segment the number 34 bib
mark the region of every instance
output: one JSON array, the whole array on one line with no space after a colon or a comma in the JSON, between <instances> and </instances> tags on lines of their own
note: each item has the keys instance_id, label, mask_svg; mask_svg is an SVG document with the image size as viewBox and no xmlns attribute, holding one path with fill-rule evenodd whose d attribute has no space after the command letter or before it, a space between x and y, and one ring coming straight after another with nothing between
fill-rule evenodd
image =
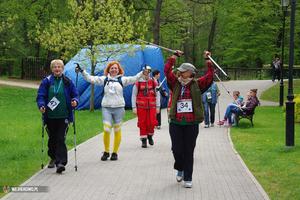
<instances>
[{"instance_id":1,"label":"number 34 bib","mask_svg":"<svg viewBox=\"0 0 300 200\"><path fill-rule=\"evenodd\" d=\"M177 103L177 113L180 113L193 112L192 105L192 100L190 99L181 99L183 100L178 100Z\"/></svg>"}]
</instances>

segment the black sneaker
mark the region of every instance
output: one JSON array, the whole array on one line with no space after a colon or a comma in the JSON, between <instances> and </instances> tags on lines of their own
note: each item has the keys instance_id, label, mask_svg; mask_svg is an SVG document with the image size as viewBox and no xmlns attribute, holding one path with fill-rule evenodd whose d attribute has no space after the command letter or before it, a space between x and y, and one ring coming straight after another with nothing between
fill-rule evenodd
<instances>
[{"instance_id":1,"label":"black sneaker","mask_svg":"<svg viewBox=\"0 0 300 200\"><path fill-rule=\"evenodd\" d=\"M116 161L114 160L118 160L118 155L116 153L112 153L111 158L111 160Z\"/></svg>"},{"instance_id":2,"label":"black sneaker","mask_svg":"<svg viewBox=\"0 0 300 200\"><path fill-rule=\"evenodd\" d=\"M101 158L102 161L106 161L107 159L110 155L109 153L105 152L103 152L103 156Z\"/></svg>"},{"instance_id":3,"label":"black sneaker","mask_svg":"<svg viewBox=\"0 0 300 200\"><path fill-rule=\"evenodd\" d=\"M48 168L54 168L55 166L55 164L56 160L52 159L51 160L49 164L48 163Z\"/></svg>"},{"instance_id":4,"label":"black sneaker","mask_svg":"<svg viewBox=\"0 0 300 200\"><path fill-rule=\"evenodd\" d=\"M62 171L65 171L65 166L63 164L59 163L57 166L56 174L57 173L62 173Z\"/></svg>"},{"instance_id":5,"label":"black sneaker","mask_svg":"<svg viewBox=\"0 0 300 200\"><path fill-rule=\"evenodd\" d=\"M148 141L150 145L154 145L154 140L153 142L152 136L148 135Z\"/></svg>"},{"instance_id":6,"label":"black sneaker","mask_svg":"<svg viewBox=\"0 0 300 200\"><path fill-rule=\"evenodd\" d=\"M144 138L142 140L142 148L147 148L147 140L148 139Z\"/></svg>"}]
</instances>

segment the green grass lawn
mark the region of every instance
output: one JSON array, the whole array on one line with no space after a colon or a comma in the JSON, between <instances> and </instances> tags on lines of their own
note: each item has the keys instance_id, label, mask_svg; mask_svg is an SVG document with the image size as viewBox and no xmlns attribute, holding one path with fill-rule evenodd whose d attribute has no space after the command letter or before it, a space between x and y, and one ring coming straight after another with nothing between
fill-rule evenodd
<instances>
[{"instance_id":1,"label":"green grass lawn","mask_svg":"<svg viewBox=\"0 0 300 200\"><path fill-rule=\"evenodd\" d=\"M239 122L239 127L232 127L230 133L235 148L241 156L247 166L262 186L272 200L293 199L300 199L300 154L299 143L300 137L299 133L300 129L300 124L295 123L295 148L285 148L286 123L285 118L285 114L280 106L267 106L265 107L261 106L256 108L254 118L253 116L254 126L252 128L249 120L244 119ZM264 100L272 101L275 99L279 99L279 83L263 93L260 98ZM293 86L294 94L300 94L300 81L295 79ZM284 103L287 99L286 96L289 83L285 82L284 95Z\"/></svg>"}]
</instances>

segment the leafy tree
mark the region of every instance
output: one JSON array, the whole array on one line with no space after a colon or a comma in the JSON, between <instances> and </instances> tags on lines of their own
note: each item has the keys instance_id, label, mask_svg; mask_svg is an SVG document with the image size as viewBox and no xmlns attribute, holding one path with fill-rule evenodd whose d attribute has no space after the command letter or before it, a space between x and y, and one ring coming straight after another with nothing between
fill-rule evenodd
<instances>
[{"instance_id":1,"label":"leafy tree","mask_svg":"<svg viewBox=\"0 0 300 200\"><path fill-rule=\"evenodd\" d=\"M224 59L224 62L231 66L242 67L262 67L262 63L273 59L275 53L280 53L280 47L276 46L279 35L281 32L280 28L282 23L280 19L279 10L280 10L279 1L269 0L262 1L260 0L246 0L242 3L238 0L229 0L223 1L219 0L216 8L218 9L219 29L216 40L216 45L213 49L218 49L218 55L219 59Z\"/></svg>"},{"instance_id":2,"label":"leafy tree","mask_svg":"<svg viewBox=\"0 0 300 200\"><path fill-rule=\"evenodd\" d=\"M123 1L117 0L76 0L69 0L69 6L71 14L73 18L64 23L54 19L50 25L51 26L42 32L40 26L37 26L38 40L47 49L59 52L62 51L62 58L67 59L71 58L74 54L76 52L83 48L88 50L79 55L81 60L90 61L91 67L91 75L94 75L97 65L110 59L116 59L117 56L123 53L127 53L133 56L134 52L133 45L125 46L126 43L131 44L130 37L137 36L143 39L143 33L148 30L142 22L149 19L148 15L141 16L133 21L132 17L135 12L132 5L127 8L123 6ZM94 86L92 83L91 92L90 110L94 110ZM109 46L105 44L116 44Z\"/></svg>"}]
</instances>

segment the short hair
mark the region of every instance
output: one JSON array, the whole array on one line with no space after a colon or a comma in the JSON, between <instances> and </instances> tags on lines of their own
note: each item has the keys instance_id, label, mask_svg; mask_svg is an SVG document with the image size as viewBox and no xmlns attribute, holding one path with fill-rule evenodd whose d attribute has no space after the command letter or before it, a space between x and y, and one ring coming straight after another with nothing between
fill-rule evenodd
<instances>
[{"instance_id":1,"label":"short hair","mask_svg":"<svg viewBox=\"0 0 300 200\"><path fill-rule=\"evenodd\" d=\"M60 59L55 59L51 61L50 68L54 68L53 67L54 64L58 64L63 68L64 68L64 64L62 60Z\"/></svg>"},{"instance_id":2,"label":"short hair","mask_svg":"<svg viewBox=\"0 0 300 200\"><path fill-rule=\"evenodd\" d=\"M152 75L153 77L159 74L161 72L158 70L154 70L152 73Z\"/></svg>"},{"instance_id":3,"label":"short hair","mask_svg":"<svg viewBox=\"0 0 300 200\"><path fill-rule=\"evenodd\" d=\"M109 72L110 67L114 65L115 63L117 65L119 70L119 74L122 74L123 76L124 72L124 71L119 63L120 62L114 61L110 62L109 62L106 67L104 71L104 74L107 76Z\"/></svg>"}]
</instances>

